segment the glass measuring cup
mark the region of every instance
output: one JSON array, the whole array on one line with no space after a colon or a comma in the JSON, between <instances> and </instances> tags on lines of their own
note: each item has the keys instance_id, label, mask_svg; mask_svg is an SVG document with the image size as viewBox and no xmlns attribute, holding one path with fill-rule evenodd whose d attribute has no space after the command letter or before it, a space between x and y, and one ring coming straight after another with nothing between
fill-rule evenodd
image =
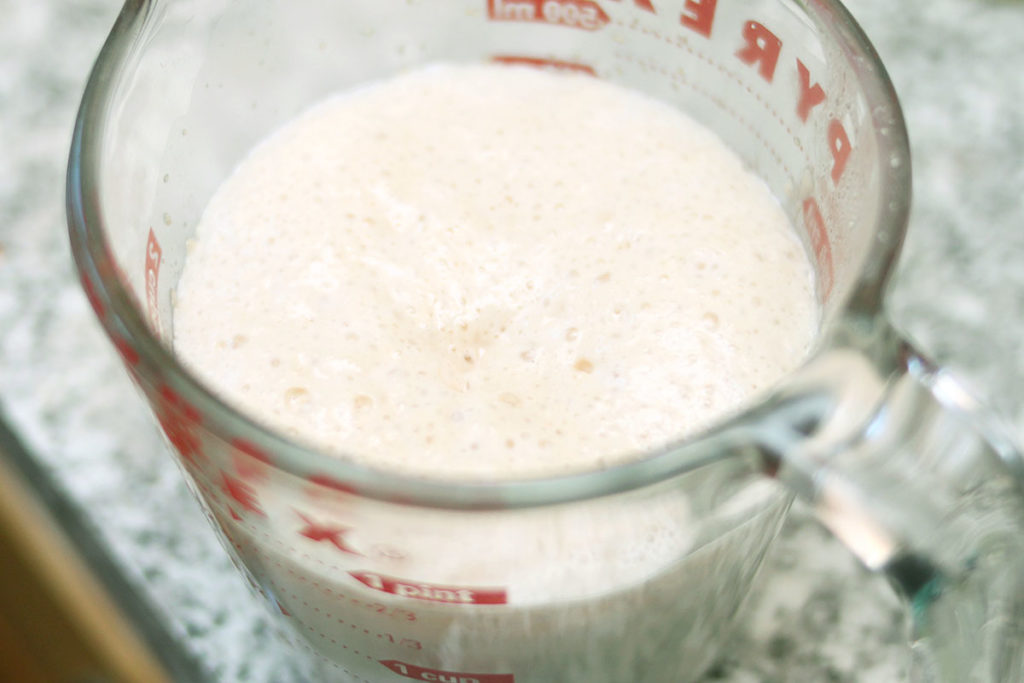
<instances>
[{"instance_id":1,"label":"glass measuring cup","mask_svg":"<svg viewBox=\"0 0 1024 683\"><path fill-rule=\"evenodd\" d=\"M72 236L86 290L178 452L190 481L258 589L296 632L298 646L324 659L328 672L354 680L686 680L707 666L788 501L752 473L768 470L810 500L825 522L871 567L886 572L911 598L923 671L945 680L1019 680L1021 662L1012 640L1022 627L1020 458L1012 449L985 442L960 415L971 407L953 383L901 340L881 315L882 292L901 240L909 198L909 161L898 106L874 54L840 6L829 2L482 1L438 3L129 2L95 70L76 131L68 186ZM187 239L210 193L250 146L290 115L329 92L438 59L506 61L588 71L672 101L718 131L772 187L815 257L825 318L823 339L811 361L758 405L699 437L666 448L633 465L567 479L472 487L404 480L322 457L246 421L187 376L160 342L171 328L171 296ZM613 565L648 550L629 538L658 530L674 514L682 531L662 556L638 567ZM601 571L583 572L580 556L588 552L607 560ZM519 540L526 536L542 547L524 567ZM468 584L456 571L468 561L483 565Z\"/></svg>"}]
</instances>

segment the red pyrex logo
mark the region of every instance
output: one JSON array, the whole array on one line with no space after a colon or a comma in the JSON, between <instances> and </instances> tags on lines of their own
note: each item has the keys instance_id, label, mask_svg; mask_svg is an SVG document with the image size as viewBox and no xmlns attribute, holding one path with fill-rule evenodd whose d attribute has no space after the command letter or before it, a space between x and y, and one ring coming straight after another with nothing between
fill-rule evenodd
<instances>
[{"instance_id":1,"label":"red pyrex logo","mask_svg":"<svg viewBox=\"0 0 1024 683\"><path fill-rule=\"evenodd\" d=\"M348 572L351 576L371 589L402 597L428 601L455 604L465 604L490 605L507 603L506 590L499 588L477 588L436 585L385 576L371 572Z\"/></svg>"},{"instance_id":2,"label":"red pyrex logo","mask_svg":"<svg viewBox=\"0 0 1024 683\"><path fill-rule=\"evenodd\" d=\"M502 21L540 22L588 30L598 30L609 22L609 16L592 0L488 0L488 15L491 20Z\"/></svg>"},{"instance_id":3,"label":"red pyrex logo","mask_svg":"<svg viewBox=\"0 0 1024 683\"><path fill-rule=\"evenodd\" d=\"M158 281L159 271L162 255L162 250L152 229L149 232L145 256L145 286L147 310L150 326L157 336L162 336L162 328L160 324L158 300Z\"/></svg>"},{"instance_id":4,"label":"red pyrex logo","mask_svg":"<svg viewBox=\"0 0 1024 683\"><path fill-rule=\"evenodd\" d=\"M828 94L821 83L816 82L810 68L799 55L792 54L794 39L788 39L756 20L748 19L731 27L719 25L719 0L684 0L681 10L676 2L671 9L655 7L651 0L614 0L621 9L657 15L666 11L676 14L680 27L705 40L733 42L733 57L756 72L768 85L784 79L783 87L796 94L794 108L800 122L806 124L812 115L829 117L825 142L832 159L830 176L834 188L840 185L855 149L841 112L828 112ZM589 0L487 0L488 16L493 21L541 22L592 30L599 29L611 21L604 10ZM824 299L829 300L834 277L828 222L835 219L836 209L834 196L808 197L804 205L804 220L822 276ZM517 62L543 66L555 66L556 61L513 57ZM498 61L512 60L508 58L494 58Z\"/></svg>"},{"instance_id":5,"label":"red pyrex logo","mask_svg":"<svg viewBox=\"0 0 1024 683\"><path fill-rule=\"evenodd\" d=\"M431 669L401 662L396 660L379 660L379 663L398 675L414 680L436 683L515 683L514 674L488 674L455 672Z\"/></svg>"}]
</instances>

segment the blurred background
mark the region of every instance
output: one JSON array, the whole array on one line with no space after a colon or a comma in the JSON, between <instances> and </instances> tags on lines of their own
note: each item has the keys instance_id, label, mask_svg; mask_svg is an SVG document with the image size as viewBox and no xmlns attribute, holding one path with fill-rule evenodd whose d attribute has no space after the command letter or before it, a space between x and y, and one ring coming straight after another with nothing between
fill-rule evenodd
<instances>
[{"instance_id":1,"label":"blurred background","mask_svg":"<svg viewBox=\"0 0 1024 683\"><path fill-rule=\"evenodd\" d=\"M65 234L63 180L74 115L91 64L119 9L116 0L0 0L0 421L0 681L158 680L287 681L302 676L285 665L267 622L208 528L77 287ZM1024 440L1024 104L1024 3L1007 0L849 0L848 6L874 42L891 73L907 116L913 150L915 198L911 229L888 308L892 317L927 353L953 368L1001 415L1020 442ZM861 569L798 508L771 554L744 627L713 678L728 681L896 681L905 679L905 622L887 587ZM656 7L675 12L681 0L654 0Z\"/></svg>"}]
</instances>

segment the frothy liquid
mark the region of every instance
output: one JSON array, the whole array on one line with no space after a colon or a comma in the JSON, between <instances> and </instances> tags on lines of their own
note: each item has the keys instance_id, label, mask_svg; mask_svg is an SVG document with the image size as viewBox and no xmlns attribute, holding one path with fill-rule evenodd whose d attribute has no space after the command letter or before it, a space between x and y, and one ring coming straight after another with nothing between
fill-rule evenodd
<instances>
[{"instance_id":1,"label":"frothy liquid","mask_svg":"<svg viewBox=\"0 0 1024 683\"><path fill-rule=\"evenodd\" d=\"M230 402L294 437L382 468L432 476L490 478L556 474L619 462L698 429L735 408L791 370L805 355L817 324L810 266L784 215L767 189L716 136L665 104L585 76L558 76L525 67L433 67L325 102L291 123L253 151L215 196L202 220L179 285L174 324L176 352Z\"/></svg>"},{"instance_id":2,"label":"frothy liquid","mask_svg":"<svg viewBox=\"0 0 1024 683\"><path fill-rule=\"evenodd\" d=\"M802 361L817 327L811 268L781 209L765 187L715 136L670 106L592 78L497 66L435 66L326 101L286 126L256 148L217 192L203 218L179 284L174 323L177 354L229 402L300 440L377 468L432 477L483 479L549 475L605 467L690 433L736 409ZM733 489L728 471L711 469L643 491L547 509L470 514L395 507L340 493L304 500L254 480L261 514L242 516L229 504L213 508L232 543L316 651L332 659L342 681L485 680L505 683L685 681L701 671L748 584L785 505L763 490Z\"/></svg>"}]
</instances>

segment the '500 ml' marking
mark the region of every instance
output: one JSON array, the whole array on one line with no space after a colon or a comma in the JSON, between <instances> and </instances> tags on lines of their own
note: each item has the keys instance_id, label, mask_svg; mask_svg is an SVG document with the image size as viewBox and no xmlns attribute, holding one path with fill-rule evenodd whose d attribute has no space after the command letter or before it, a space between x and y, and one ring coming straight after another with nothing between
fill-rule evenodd
<instances>
[{"instance_id":1,"label":"'500 ml' marking","mask_svg":"<svg viewBox=\"0 0 1024 683\"><path fill-rule=\"evenodd\" d=\"M609 16L592 0L488 0L488 15L491 20L508 21L539 22L560 25L588 30L598 30L609 22Z\"/></svg>"}]
</instances>

